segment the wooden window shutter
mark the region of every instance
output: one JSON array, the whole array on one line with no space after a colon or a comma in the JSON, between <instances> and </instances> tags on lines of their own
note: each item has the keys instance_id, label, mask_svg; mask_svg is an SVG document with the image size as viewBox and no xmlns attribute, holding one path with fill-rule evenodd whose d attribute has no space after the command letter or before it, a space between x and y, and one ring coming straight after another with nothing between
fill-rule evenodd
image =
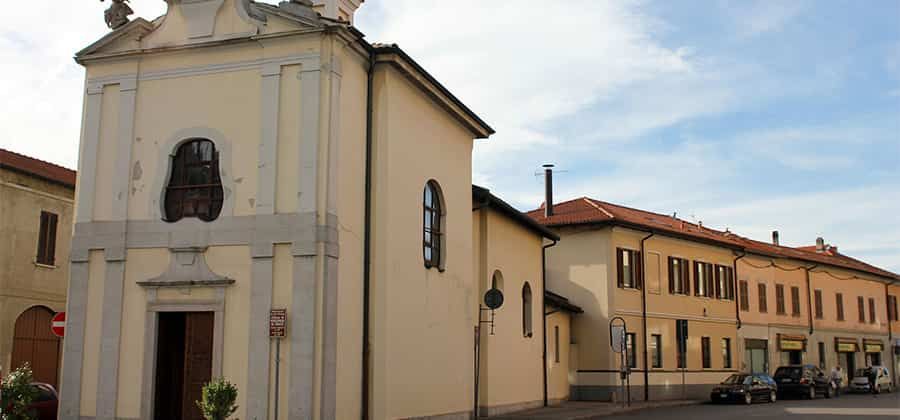
<instances>
[{"instance_id":1,"label":"wooden window shutter","mask_svg":"<svg viewBox=\"0 0 900 420\"><path fill-rule=\"evenodd\" d=\"M46 252L47 248L46 243L47 236L48 218L48 214L45 212L41 212L40 216L40 220L38 241L37 258L37 262L42 263L46 260Z\"/></svg>"},{"instance_id":2,"label":"wooden window shutter","mask_svg":"<svg viewBox=\"0 0 900 420\"><path fill-rule=\"evenodd\" d=\"M690 295L691 291L690 284L690 268L687 260L682 258L680 263L682 274L682 281L683 293L686 295Z\"/></svg>"},{"instance_id":3,"label":"wooden window shutter","mask_svg":"<svg viewBox=\"0 0 900 420\"><path fill-rule=\"evenodd\" d=\"M842 321L845 319L844 316L843 296L841 293L837 293L836 296L837 321Z\"/></svg>"},{"instance_id":4,"label":"wooden window shutter","mask_svg":"<svg viewBox=\"0 0 900 420\"><path fill-rule=\"evenodd\" d=\"M674 257L668 257L668 274L669 294L675 294L674 269Z\"/></svg>"},{"instance_id":5,"label":"wooden window shutter","mask_svg":"<svg viewBox=\"0 0 900 420\"><path fill-rule=\"evenodd\" d=\"M875 300L874 298L870 298L868 299L869 307L869 322L874 324L875 322L876 315Z\"/></svg>"},{"instance_id":6,"label":"wooden window shutter","mask_svg":"<svg viewBox=\"0 0 900 420\"><path fill-rule=\"evenodd\" d=\"M633 256L632 260L634 265L633 272L635 277L634 280L634 287L639 290L643 288L643 269L642 256L640 251L633 251Z\"/></svg>"},{"instance_id":7,"label":"wooden window shutter","mask_svg":"<svg viewBox=\"0 0 900 420\"><path fill-rule=\"evenodd\" d=\"M694 294L695 296L699 296L700 289L699 285L701 280L702 281L700 273L700 263L696 261L693 263L694 269L694 276L693 280Z\"/></svg>"},{"instance_id":8,"label":"wooden window shutter","mask_svg":"<svg viewBox=\"0 0 900 420\"><path fill-rule=\"evenodd\" d=\"M823 318L823 313L822 290L815 290L815 316L818 320Z\"/></svg>"},{"instance_id":9,"label":"wooden window shutter","mask_svg":"<svg viewBox=\"0 0 900 420\"><path fill-rule=\"evenodd\" d=\"M624 287L624 280L623 273L624 269L623 262L623 254L624 250L620 248L616 248L617 272L617 287L622 288Z\"/></svg>"},{"instance_id":10,"label":"wooden window shutter","mask_svg":"<svg viewBox=\"0 0 900 420\"><path fill-rule=\"evenodd\" d=\"M865 323L865 315L864 302L864 298L860 296L859 298L858 296L858 314L859 322L864 323Z\"/></svg>"},{"instance_id":11,"label":"wooden window shutter","mask_svg":"<svg viewBox=\"0 0 900 420\"><path fill-rule=\"evenodd\" d=\"M56 243L57 229L58 215L49 212L49 220L48 239L47 260L51 266L55 264L55 255Z\"/></svg>"}]
</instances>

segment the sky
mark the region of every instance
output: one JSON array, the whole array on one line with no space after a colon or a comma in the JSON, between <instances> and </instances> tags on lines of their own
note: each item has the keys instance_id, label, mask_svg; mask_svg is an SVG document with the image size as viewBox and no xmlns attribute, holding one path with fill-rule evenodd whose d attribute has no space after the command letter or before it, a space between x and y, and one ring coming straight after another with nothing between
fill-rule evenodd
<instances>
[{"instance_id":1,"label":"sky","mask_svg":"<svg viewBox=\"0 0 900 420\"><path fill-rule=\"evenodd\" d=\"M396 42L498 132L474 145L473 179L523 211L538 207L543 200L541 164L554 162L556 202L584 196L679 217L766 241L779 229L782 245L811 245L819 235L845 253L900 274L900 0L843 1L604 0L452 0L366 0L354 23L373 42ZM70 57L108 31L101 18L108 1L43 1L5 9L0 19L0 93L6 100L0 103L1 147L74 168L77 159L84 71ZM131 0L137 16L151 18L165 12L162 0Z\"/></svg>"}]
</instances>

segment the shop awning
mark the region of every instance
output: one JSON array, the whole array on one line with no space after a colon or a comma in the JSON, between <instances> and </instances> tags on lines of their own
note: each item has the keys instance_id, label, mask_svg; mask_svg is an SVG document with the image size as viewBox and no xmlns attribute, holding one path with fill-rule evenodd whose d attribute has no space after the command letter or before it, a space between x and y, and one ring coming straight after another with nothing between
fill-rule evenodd
<instances>
[{"instance_id":1,"label":"shop awning","mask_svg":"<svg viewBox=\"0 0 900 420\"><path fill-rule=\"evenodd\" d=\"M778 334L778 345L780 351L801 351L805 349L807 340L806 336L800 335L796 335Z\"/></svg>"},{"instance_id":2,"label":"shop awning","mask_svg":"<svg viewBox=\"0 0 900 420\"><path fill-rule=\"evenodd\" d=\"M881 353L884 348L883 342L881 340L867 339L863 340L864 351L867 353Z\"/></svg>"},{"instance_id":3,"label":"shop awning","mask_svg":"<svg viewBox=\"0 0 900 420\"><path fill-rule=\"evenodd\" d=\"M850 353L859 351L858 341L854 338L835 337L835 348L837 352L846 353Z\"/></svg>"}]
</instances>

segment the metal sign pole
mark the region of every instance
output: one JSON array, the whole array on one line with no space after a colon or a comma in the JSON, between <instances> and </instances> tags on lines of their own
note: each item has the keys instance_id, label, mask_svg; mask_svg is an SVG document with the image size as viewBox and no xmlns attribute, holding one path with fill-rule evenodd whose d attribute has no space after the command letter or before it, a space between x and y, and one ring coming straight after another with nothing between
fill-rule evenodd
<instances>
[{"instance_id":1,"label":"metal sign pole","mask_svg":"<svg viewBox=\"0 0 900 420\"><path fill-rule=\"evenodd\" d=\"M280 346L281 340L280 338L276 338L275 370L274 387L275 394L274 399L274 418L277 420L279 411L279 400L280 388L279 384L280 380Z\"/></svg>"}]
</instances>

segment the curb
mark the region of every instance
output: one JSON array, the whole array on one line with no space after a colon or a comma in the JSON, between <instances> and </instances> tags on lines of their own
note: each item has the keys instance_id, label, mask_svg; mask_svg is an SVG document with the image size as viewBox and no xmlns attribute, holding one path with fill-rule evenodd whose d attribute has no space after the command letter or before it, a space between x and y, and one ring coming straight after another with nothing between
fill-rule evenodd
<instances>
[{"instance_id":1,"label":"curb","mask_svg":"<svg viewBox=\"0 0 900 420\"><path fill-rule=\"evenodd\" d=\"M590 414L583 417L575 417L567 420L590 420L601 419L605 417L656 408L670 408L704 404L705 401L701 400L691 400L685 401L674 402L669 404L663 403L643 406L633 407L618 408L612 411L602 414Z\"/></svg>"}]
</instances>

